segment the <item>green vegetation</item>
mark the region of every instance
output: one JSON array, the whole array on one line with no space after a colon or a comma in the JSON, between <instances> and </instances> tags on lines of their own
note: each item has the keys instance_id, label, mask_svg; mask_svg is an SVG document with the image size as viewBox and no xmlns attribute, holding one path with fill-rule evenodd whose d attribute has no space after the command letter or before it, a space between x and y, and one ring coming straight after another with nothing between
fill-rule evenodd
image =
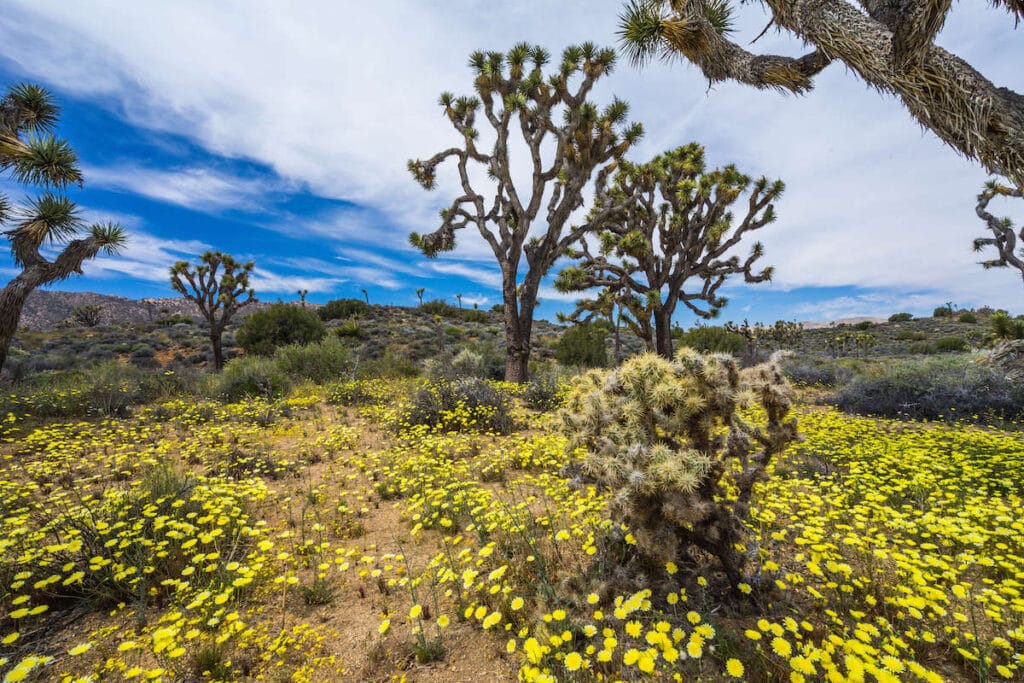
<instances>
[{"instance_id":1,"label":"green vegetation","mask_svg":"<svg viewBox=\"0 0 1024 683\"><path fill-rule=\"evenodd\" d=\"M560 363L567 366L589 367L602 367L607 365L606 339L607 333L603 327L593 324L579 324L566 329L558 340L555 349L555 356Z\"/></svg>"},{"instance_id":2,"label":"green vegetation","mask_svg":"<svg viewBox=\"0 0 1024 683\"><path fill-rule=\"evenodd\" d=\"M356 316L362 316L368 314L372 308L363 300L348 298L342 299L331 300L318 309L317 313L322 321L327 321L341 319L345 319Z\"/></svg>"},{"instance_id":3,"label":"green vegetation","mask_svg":"<svg viewBox=\"0 0 1024 683\"><path fill-rule=\"evenodd\" d=\"M265 356L273 355L277 348L293 344L308 344L320 341L326 335L326 329L317 315L308 309L284 303L276 303L265 309L256 311L246 317L236 336L238 343L247 353Z\"/></svg>"},{"instance_id":4,"label":"green vegetation","mask_svg":"<svg viewBox=\"0 0 1024 683\"><path fill-rule=\"evenodd\" d=\"M692 328L688 331L677 336L678 343L682 346L705 352L714 352L727 353L737 356L741 355L746 350L746 342L743 336L735 332L731 332L720 326L709 326L703 325Z\"/></svg>"},{"instance_id":5,"label":"green vegetation","mask_svg":"<svg viewBox=\"0 0 1024 683\"><path fill-rule=\"evenodd\" d=\"M887 320L891 323L895 323L908 322L913 319L913 315L909 313L905 312L897 313L891 315Z\"/></svg>"}]
</instances>

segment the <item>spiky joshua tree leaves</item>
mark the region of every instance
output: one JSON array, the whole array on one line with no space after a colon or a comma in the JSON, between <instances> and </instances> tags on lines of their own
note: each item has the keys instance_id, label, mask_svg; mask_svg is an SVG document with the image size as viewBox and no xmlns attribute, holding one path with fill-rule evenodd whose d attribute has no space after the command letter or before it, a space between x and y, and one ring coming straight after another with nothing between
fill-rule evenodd
<instances>
[{"instance_id":1,"label":"spiky joshua tree leaves","mask_svg":"<svg viewBox=\"0 0 1024 683\"><path fill-rule=\"evenodd\" d=\"M734 274L750 283L769 281L773 268L754 269L763 252L763 245L755 242L744 259L735 253L743 236L776 220L773 203L784 191L784 183L762 177L754 181L731 165L711 170L705 169L704 148L695 142L657 156L647 164L622 163L609 189L599 196L596 212L604 201L622 207L591 223L599 239L599 253L593 254L586 239L581 239L570 254L580 260L560 273L555 284L560 291L570 292L602 287L622 305L624 322L652 349L666 358L672 358L671 320L679 303L703 318L715 317L728 300L716 292ZM731 208L749 190L742 218L736 223ZM600 299L581 302L578 312L601 303Z\"/></svg>"},{"instance_id":2,"label":"spiky joshua tree leaves","mask_svg":"<svg viewBox=\"0 0 1024 683\"><path fill-rule=\"evenodd\" d=\"M575 382L562 415L571 453L581 448L586 454L576 468L578 479L612 491L607 509L616 537L602 548L596 566L603 567L600 593L604 596L656 586L667 578L666 563L691 567L700 562L695 551L715 557L733 589L744 579L746 555L738 549L746 538L745 527L754 484L766 478L766 466L797 438L796 420L790 417L789 388L775 356L770 362L741 371L729 355L699 353L683 347L672 362L655 354L636 355L615 371L590 371ZM740 411L753 403L758 407L748 418Z\"/></svg>"},{"instance_id":3,"label":"spiky joshua tree leaves","mask_svg":"<svg viewBox=\"0 0 1024 683\"><path fill-rule=\"evenodd\" d=\"M767 0L773 25L796 36L812 49L801 57L753 54L730 38L732 13L737 4L729 0L630 0L619 20L623 48L638 64L654 57L681 57L698 66L710 82L733 80L759 88L802 94L812 88L814 77L834 60L841 62L874 89L898 96L918 123L965 156L980 161L990 172L1006 176L1019 187L1024 187L1024 95L995 85L961 58L934 44L951 6L951 0L816 0ZM1015 22L1024 17L1024 3L1020 0L994 0L993 4L1008 10Z\"/></svg>"},{"instance_id":4,"label":"spiky joshua tree leaves","mask_svg":"<svg viewBox=\"0 0 1024 683\"><path fill-rule=\"evenodd\" d=\"M200 262L194 267L186 261L179 261L170 268L170 283L173 289L195 304L209 325L215 369L219 371L224 365L222 346L222 337L224 329L238 310L256 301L254 290L249 286L249 277L254 267L253 261L242 264L229 255L216 251L207 251L200 258Z\"/></svg>"},{"instance_id":5,"label":"spiky joshua tree leaves","mask_svg":"<svg viewBox=\"0 0 1024 683\"><path fill-rule=\"evenodd\" d=\"M125 230L112 222L85 226L75 203L61 193L69 186L83 184L77 155L67 142L52 135L59 119L59 108L47 91L35 85L19 84L10 88L0 99L0 173L8 172L16 182L43 188L43 193L14 207L5 195L0 194L0 227L9 241L14 262L21 270L0 292L0 369L4 363L27 297L40 286L64 280L82 272L82 264L101 253L114 254L126 244Z\"/></svg>"},{"instance_id":6,"label":"spiky joshua tree leaves","mask_svg":"<svg viewBox=\"0 0 1024 683\"><path fill-rule=\"evenodd\" d=\"M474 52L470 58L475 95L456 97L450 93L441 94L440 106L460 137L460 143L425 160L409 161L409 171L426 190L435 188L437 169L447 161L455 162L462 191L441 214L441 225L432 234L411 234L410 241L430 257L456 248L456 231L474 226L492 250L501 268L507 351L506 380L518 382L526 381L534 310L542 277L590 225L570 226L570 220L583 203L582 196L596 170L598 178L610 175L616 163L642 134L641 125L627 123L628 104L616 98L603 109L586 100L597 81L613 70L616 52L587 43L567 48L548 76L543 73L551 57L543 48L520 43L507 52ZM518 159L526 173L513 173L514 160ZM481 138L479 126L487 126L486 140ZM614 208L607 202L605 212ZM519 181L525 174L529 182Z\"/></svg>"},{"instance_id":7,"label":"spiky joshua tree leaves","mask_svg":"<svg viewBox=\"0 0 1024 683\"><path fill-rule=\"evenodd\" d=\"M991 237L976 238L973 242L973 248L977 252L987 247L994 247L997 252L995 258L980 263L985 268L1013 267L1024 277L1024 225L1019 229L1015 229L1010 218L997 218L988 211L988 203L997 196L1024 198L1024 189L1014 189L1001 184L994 180L986 183L984 190L977 196L976 213L991 233Z\"/></svg>"}]
</instances>

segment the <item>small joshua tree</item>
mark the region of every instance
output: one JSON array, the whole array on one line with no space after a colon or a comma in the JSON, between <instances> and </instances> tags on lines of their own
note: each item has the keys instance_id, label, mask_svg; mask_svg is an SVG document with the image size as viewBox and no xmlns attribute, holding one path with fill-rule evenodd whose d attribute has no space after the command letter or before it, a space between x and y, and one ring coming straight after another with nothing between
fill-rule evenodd
<instances>
[{"instance_id":1,"label":"small joshua tree","mask_svg":"<svg viewBox=\"0 0 1024 683\"><path fill-rule=\"evenodd\" d=\"M423 296L425 292L425 288L422 287L415 290L416 295L419 301L419 306L422 307L423 303Z\"/></svg>"},{"instance_id":2,"label":"small joshua tree","mask_svg":"<svg viewBox=\"0 0 1024 683\"><path fill-rule=\"evenodd\" d=\"M256 301L254 291L249 285L249 276L255 266L253 262L241 264L229 255L215 251L208 251L200 257L200 263L193 268L187 261L178 261L170 270L172 288L196 304L209 326L215 368L218 372L224 365L222 346L223 331L236 312L245 306Z\"/></svg>"},{"instance_id":3,"label":"small joshua tree","mask_svg":"<svg viewBox=\"0 0 1024 683\"><path fill-rule=\"evenodd\" d=\"M301 305L304 309L306 306L306 299L309 293L309 289L300 289L296 291L300 298Z\"/></svg>"},{"instance_id":4,"label":"small joshua tree","mask_svg":"<svg viewBox=\"0 0 1024 683\"><path fill-rule=\"evenodd\" d=\"M667 562L693 565L698 560L691 554L696 548L716 558L733 590L743 581L746 556L736 548L744 539L753 485L767 477L766 466L797 438L796 421L790 418L789 388L776 358L742 372L730 355L700 353L683 347L672 361L651 353L628 359L617 371L591 371L578 380L569 395L563 418L571 452L583 447L587 454L578 466L578 477L613 492L607 508L616 535L603 549L597 565L605 567L600 592L604 598L621 591L649 587L667 578ZM758 427L740 416L739 410L752 402L762 407L764 423ZM627 540L622 524L633 537Z\"/></svg>"},{"instance_id":5,"label":"small joshua tree","mask_svg":"<svg viewBox=\"0 0 1024 683\"><path fill-rule=\"evenodd\" d=\"M1024 189L1014 189L1001 185L994 181L990 181L977 199L976 212L994 236L985 238L978 238L973 241L973 249L977 252L988 246L994 247L997 251L997 257L980 263L985 268L1011 267L1019 271L1024 279L1024 244L1018 250L1019 240L1024 242L1024 224L1019 230L1015 230L1009 218L997 218L987 211L988 203L997 195L1020 198L1024 196Z\"/></svg>"}]
</instances>

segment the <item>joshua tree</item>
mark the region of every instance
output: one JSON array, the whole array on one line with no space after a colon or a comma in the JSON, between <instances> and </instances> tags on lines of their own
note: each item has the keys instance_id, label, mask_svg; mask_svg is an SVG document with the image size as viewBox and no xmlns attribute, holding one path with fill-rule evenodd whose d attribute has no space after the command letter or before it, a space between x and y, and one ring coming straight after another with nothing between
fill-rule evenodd
<instances>
[{"instance_id":1,"label":"joshua tree","mask_svg":"<svg viewBox=\"0 0 1024 683\"><path fill-rule=\"evenodd\" d=\"M459 308L461 311L462 307L462 293L457 293L456 296L458 303Z\"/></svg>"},{"instance_id":2,"label":"joshua tree","mask_svg":"<svg viewBox=\"0 0 1024 683\"><path fill-rule=\"evenodd\" d=\"M361 291L364 295L365 301L368 306L369 304L369 300L368 293L367 289L363 288L362 287Z\"/></svg>"},{"instance_id":3,"label":"joshua tree","mask_svg":"<svg viewBox=\"0 0 1024 683\"><path fill-rule=\"evenodd\" d=\"M300 297L301 305L304 309L306 305L306 298L309 293L309 289L301 289L296 292Z\"/></svg>"},{"instance_id":4,"label":"joshua tree","mask_svg":"<svg viewBox=\"0 0 1024 683\"><path fill-rule=\"evenodd\" d=\"M200 263L193 268L187 261L180 261L170 268L170 280L172 288L197 305L200 312L209 324L215 367L217 371L223 368L222 336L224 329L238 310L256 301L254 291L249 285L249 276L255 266L253 262L241 264L229 255L215 251L208 251L200 257Z\"/></svg>"},{"instance_id":5,"label":"joshua tree","mask_svg":"<svg viewBox=\"0 0 1024 683\"><path fill-rule=\"evenodd\" d=\"M421 287L416 290L415 292L418 298L419 302L419 306L422 307L423 303L423 296L425 292L425 288Z\"/></svg>"},{"instance_id":6,"label":"joshua tree","mask_svg":"<svg viewBox=\"0 0 1024 683\"><path fill-rule=\"evenodd\" d=\"M978 238L973 241L973 247L976 252L987 246L995 247L998 257L981 263L984 268L1011 267L1019 271L1024 279L1024 246L1018 249L1018 240L1024 241L1024 225L1018 230L1013 227L1011 219L1007 217L997 218L987 211L989 201L997 195L1020 198L1024 196L1024 189L1014 189L1001 185L994 181L990 181L978 198L976 213L983 220L993 236L985 238Z\"/></svg>"},{"instance_id":7,"label":"joshua tree","mask_svg":"<svg viewBox=\"0 0 1024 683\"><path fill-rule=\"evenodd\" d=\"M731 39L733 2L729 0L631 0L620 18L622 46L636 64L656 57L682 57L698 66L710 82L733 80L759 88L802 94L813 87L813 78L834 60L842 63L873 88L899 97L917 122L966 157L978 160L991 172L1008 177L1017 187L1024 187L1024 95L993 84L967 62L933 43L951 7L951 0L861 0L856 4L843 0L768 0L774 26L791 32L812 50L801 58L752 54ZM1024 3L1020 0L992 0L1019 19L1024 17Z\"/></svg>"},{"instance_id":8,"label":"joshua tree","mask_svg":"<svg viewBox=\"0 0 1024 683\"><path fill-rule=\"evenodd\" d=\"M594 287L608 287L621 292L626 324L654 351L669 359L672 355L671 324L678 302L702 318L713 318L728 301L716 292L731 275L741 275L748 284L770 280L772 267L755 272L754 265L764 252L761 243L755 243L744 261L732 252L746 232L759 229L776 219L772 202L782 194L784 183L763 178L754 181L731 166L705 171L703 148L695 142L660 155L646 165L623 163L605 197L599 196L595 212L607 201L623 207L592 223L600 242L600 252L593 255L585 237L571 254L580 260L560 273L555 286L562 291L580 291ZM745 217L734 227L731 207L749 188Z\"/></svg>"},{"instance_id":9,"label":"joshua tree","mask_svg":"<svg viewBox=\"0 0 1024 683\"><path fill-rule=\"evenodd\" d=\"M38 86L19 84L10 88L0 99L0 174L8 170L16 182L44 187L44 193L16 207L0 192L0 226L8 239L15 265L22 270L0 292L0 368L2 368L27 298L37 287L66 279L82 272L82 264L101 253L114 254L126 244L126 235L122 227L112 223L96 223L85 230L75 203L60 193L70 185L81 185L83 180L76 153L66 141L55 137L52 132L58 121L59 109L50 94ZM41 252L47 243L65 245L52 260Z\"/></svg>"},{"instance_id":10,"label":"joshua tree","mask_svg":"<svg viewBox=\"0 0 1024 683\"><path fill-rule=\"evenodd\" d=\"M659 584L667 583L666 564L694 565L691 549L698 548L717 558L733 590L743 579L747 553L741 551L754 484L767 478L767 467L797 436L796 421L790 418L789 387L776 360L741 372L732 357L682 349L673 362L651 353L629 359L615 372L591 371L575 382L562 415L570 453L581 447L586 453L582 461L569 466L578 483L594 483L611 491L607 510L613 522L614 537L600 549L597 566L604 568L599 595L608 600L618 592L650 587L657 596L666 594ZM749 401L759 403L762 427L738 413ZM633 536L635 545L625 538L626 527Z\"/></svg>"},{"instance_id":11,"label":"joshua tree","mask_svg":"<svg viewBox=\"0 0 1024 683\"><path fill-rule=\"evenodd\" d=\"M433 189L438 166L450 159L456 162L462 192L441 214L441 226L426 236L413 233L409 240L429 257L456 248L456 231L474 226L491 248L501 268L506 344L506 380L520 382L527 381L533 317L541 280L573 242L615 207L609 202L586 222L569 227L571 218L583 202L582 196L596 170L598 178L605 178L643 131L639 124L626 124L628 105L617 98L601 110L587 99L596 82L614 68L615 52L588 43L567 48L549 77L542 72L550 57L545 49L520 43L507 52L474 52L470 58L476 95L459 97L444 92L439 103L460 137L460 143L428 159L409 161L409 170L424 189ZM513 162L517 152L526 163L531 183L517 186L513 179ZM488 143L480 142L479 122L491 128ZM524 258L526 273L520 273Z\"/></svg>"}]
</instances>

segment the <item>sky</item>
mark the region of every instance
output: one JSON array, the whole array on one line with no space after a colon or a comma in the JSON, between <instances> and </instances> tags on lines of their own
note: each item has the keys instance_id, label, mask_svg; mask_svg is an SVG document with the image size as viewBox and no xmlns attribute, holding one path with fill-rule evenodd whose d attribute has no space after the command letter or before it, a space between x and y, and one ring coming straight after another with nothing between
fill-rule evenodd
<instances>
[{"instance_id":1,"label":"sky","mask_svg":"<svg viewBox=\"0 0 1024 683\"><path fill-rule=\"evenodd\" d=\"M500 302L498 266L480 237L463 230L456 250L428 260L407 243L410 231L429 232L438 226L437 212L458 195L458 180L451 168L440 174L435 191L425 192L406 172L408 158L426 158L459 142L436 102L441 91L469 94L473 84L467 56L476 49L505 51L519 40L541 45L556 55L573 42L615 46L621 0L479 0L280 1L269 0L119 0L0 0L0 90L25 80L48 87L62 106L61 133L80 155L86 184L71 193L89 220L117 220L129 230L130 243L121 255L87 262L83 275L53 288L133 297L175 296L167 281L170 264L214 248L257 263L253 283L260 300L296 300L298 289L308 289L310 302L367 295L371 303L416 305L416 288L425 288L424 298L488 307ZM777 221L755 233L776 273L772 283L724 286L730 301L720 319L819 321L905 311L924 316L947 301L964 308L987 305L1024 313L1021 278L1009 269L983 271L970 244L985 228L974 213L975 198L990 175L919 127L896 99L871 90L839 62L829 65L806 96L789 96L724 82L710 87L695 66L679 61L637 67L620 58L612 74L597 84L592 99L602 105L616 95L630 103L630 120L643 122L646 134L627 156L637 162L693 140L704 144L709 165L733 164L749 175L783 179L788 189L776 205ZM966 60L998 86L1024 93L1024 27L984 3L956 3L937 43ZM736 41L749 44L768 21L758 3L737 4ZM798 56L806 50L790 36L770 30L750 49ZM555 292L549 279L541 291L540 318L571 309L576 296ZM997 213L1024 222L1024 206L1007 201L990 206ZM22 198L27 190L0 176L0 191ZM0 277L16 273L8 255L0 256ZM687 327L693 318L680 314L676 321Z\"/></svg>"}]
</instances>

